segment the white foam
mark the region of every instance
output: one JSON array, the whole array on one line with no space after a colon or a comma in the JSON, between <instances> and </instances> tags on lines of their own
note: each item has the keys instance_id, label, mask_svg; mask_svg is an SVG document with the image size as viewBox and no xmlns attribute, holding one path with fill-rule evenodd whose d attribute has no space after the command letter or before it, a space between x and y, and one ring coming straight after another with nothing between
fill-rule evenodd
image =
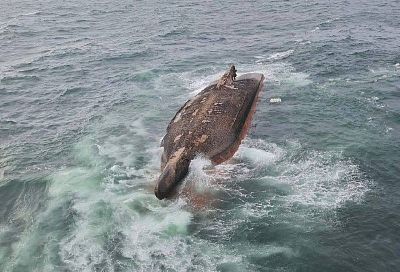
<instances>
[{"instance_id":1,"label":"white foam","mask_svg":"<svg viewBox=\"0 0 400 272\"><path fill-rule=\"evenodd\" d=\"M331 210L336 209L350 201L355 202L361 201L363 196L369 189L369 182L363 178L362 174L356 165L350 161L342 158L340 154L332 152L311 152L299 161L282 161L282 164L277 167L281 169L279 176L264 176L265 181L275 180L275 184L286 186L289 190L289 194L281 197L288 206L297 205L301 205L305 207Z\"/></svg>"},{"instance_id":2,"label":"white foam","mask_svg":"<svg viewBox=\"0 0 400 272\"><path fill-rule=\"evenodd\" d=\"M375 82L377 82L381 80L385 80L392 78L397 78L400 74L400 70L397 68L400 68L400 66L398 63L394 65L388 65L381 67L374 67L369 69L370 73L370 76L368 80L374 79L372 80Z\"/></svg>"},{"instance_id":3,"label":"white foam","mask_svg":"<svg viewBox=\"0 0 400 272\"><path fill-rule=\"evenodd\" d=\"M186 75L186 85L188 89L192 90L194 90L189 93L189 97L192 97L196 95L202 91L202 90L208 86L214 81L218 80L226 71L218 71L218 72L207 75L205 75L197 77L195 75L189 74Z\"/></svg>"},{"instance_id":4,"label":"white foam","mask_svg":"<svg viewBox=\"0 0 400 272\"><path fill-rule=\"evenodd\" d=\"M386 125L385 129L385 133L389 133L394 129L391 127L387 127Z\"/></svg>"},{"instance_id":5,"label":"white foam","mask_svg":"<svg viewBox=\"0 0 400 272\"><path fill-rule=\"evenodd\" d=\"M215 171L212 168L212 164L210 160L200 154L196 158L191 161L189 169L189 175L185 178L185 182L182 186L190 186L192 193L200 193L212 190L213 186L217 186L214 183L216 176L213 175ZM211 169L211 172L206 170Z\"/></svg>"},{"instance_id":6,"label":"white foam","mask_svg":"<svg viewBox=\"0 0 400 272\"><path fill-rule=\"evenodd\" d=\"M172 202L166 202L158 201L151 192L136 190L129 195L121 194L121 190L103 190L102 182L96 178L100 169L82 168L65 170L53 177L54 181L49 190L55 205L49 205L49 210L55 209L60 201L73 197L73 204L70 208L77 215L73 230L60 242L60 257L71 271L91 271L99 265L108 270L113 270L115 264L105 245L115 237L123 237L121 252L125 258L131 259L131 262L136 264L138 271L148 271L147 269L156 265L155 255L159 254L167 258L158 265L179 268L179 254L191 254L192 249L186 243L184 238L187 233L187 227L191 222L192 214L184 209L186 202L182 199ZM118 165L112 165L109 173L122 173L125 169ZM189 262L180 265L191 267L193 263ZM124 184L113 184L122 188ZM108 179L104 179L105 185ZM183 247L187 248L182 251Z\"/></svg>"},{"instance_id":7,"label":"white foam","mask_svg":"<svg viewBox=\"0 0 400 272\"><path fill-rule=\"evenodd\" d=\"M326 219L324 215L328 213L334 213L339 208L349 203L358 203L362 201L364 196L371 188L371 182L364 177L358 166L348 159L344 158L340 152L322 152L312 151L304 153L301 144L296 141L287 142L283 147L260 140L247 139L235 157L237 161L215 167L226 170L229 178L222 181L217 189L227 192L236 199L244 199L242 203L227 222L225 217L223 223L229 227L220 234L227 238L240 224L244 224L250 218L263 218L267 217L274 221L292 222L302 229L306 223L310 227L317 227L310 222L318 219L318 227ZM240 187L233 185L239 181L252 182L257 182L256 192L246 192ZM252 193L265 194L265 197L252 198Z\"/></svg>"},{"instance_id":8,"label":"white foam","mask_svg":"<svg viewBox=\"0 0 400 272\"><path fill-rule=\"evenodd\" d=\"M316 27L312 30L311 31L311 32L315 32L321 29L319 28L321 27Z\"/></svg>"},{"instance_id":9,"label":"white foam","mask_svg":"<svg viewBox=\"0 0 400 272\"><path fill-rule=\"evenodd\" d=\"M25 16L30 16L39 14L41 12L38 10L34 10L29 12L23 13L17 16L22 16L20 17Z\"/></svg>"},{"instance_id":10,"label":"white foam","mask_svg":"<svg viewBox=\"0 0 400 272\"><path fill-rule=\"evenodd\" d=\"M281 60L286 58L293 54L294 52L294 50L290 49L291 50L286 50L288 51L274 53L268 56L270 57L266 58L269 60L273 60L273 61L277 60Z\"/></svg>"},{"instance_id":11,"label":"white foam","mask_svg":"<svg viewBox=\"0 0 400 272\"><path fill-rule=\"evenodd\" d=\"M279 159L280 154L261 149L243 146L239 148L239 151L237 155L237 158L244 160L250 161L252 164L265 166L275 162L275 161Z\"/></svg>"},{"instance_id":12,"label":"white foam","mask_svg":"<svg viewBox=\"0 0 400 272\"><path fill-rule=\"evenodd\" d=\"M253 165L257 165L266 166L273 163L282 158L284 154L284 150L277 145L273 143L269 143L260 139L251 139L247 138L240 147L235 157L241 160L245 160L250 161Z\"/></svg>"},{"instance_id":13,"label":"white foam","mask_svg":"<svg viewBox=\"0 0 400 272\"><path fill-rule=\"evenodd\" d=\"M262 218L269 215L269 212L270 214L273 207L273 206L271 199L266 199L265 201L252 203L253 202L247 202L242 205L240 211L246 219L247 218Z\"/></svg>"},{"instance_id":14,"label":"white foam","mask_svg":"<svg viewBox=\"0 0 400 272\"><path fill-rule=\"evenodd\" d=\"M260 73L264 74L266 83L270 85L280 85L290 87L302 87L311 84L312 82L309 78L309 74L296 71L290 63L282 62L275 62L271 63L271 60L278 61L282 60L293 54L294 50L293 49L282 52L278 52L268 56L255 56L256 60L255 64L236 63L236 67L238 71L237 75L239 76L246 73ZM184 100L193 97L199 93L211 83L221 77L227 70L214 67L210 67L206 74L202 74L191 72L186 72L175 75L170 75L182 80L183 85L189 90L192 90L182 99Z\"/></svg>"},{"instance_id":15,"label":"white foam","mask_svg":"<svg viewBox=\"0 0 400 272\"><path fill-rule=\"evenodd\" d=\"M239 71L242 73L248 73L252 72L264 74L266 84L271 85L276 85L292 87L301 87L306 86L312 83L307 73L299 72L295 71L294 67L289 63L285 63L281 62L264 64L260 62L255 65L247 65L237 66L243 68Z\"/></svg>"},{"instance_id":16,"label":"white foam","mask_svg":"<svg viewBox=\"0 0 400 272\"><path fill-rule=\"evenodd\" d=\"M70 271L92 271L100 266L104 269L110 271L114 270L116 264L112 254L108 248L111 243L131 266L128 268L137 271L147 271L163 269L179 271L184 271L192 269L201 269L214 270L218 262L219 248L197 239L193 236L188 237L188 226L192 223L193 214L186 208L187 204L185 198L179 198L174 201L159 201L154 196L151 183L152 177L159 175L159 168L153 169L152 160L142 168L137 169L120 164L111 164L104 169L103 160L107 161L112 153L115 157L115 162L121 162L120 152L115 152L116 147L107 146L106 141L111 145L119 145L120 141L114 141L114 135L98 144L104 149L99 152L90 148L90 141L85 140L76 150L79 154L79 158L85 160L87 167L65 169L52 177L53 182L49 190L51 198L46 217L50 215L52 210L59 208L58 203L71 200L72 204L69 209L73 211L75 220L70 230L59 243L61 260ZM199 155L191 166L191 173L192 177L208 179L207 169L212 163ZM148 155L157 156L159 164L159 154L150 148L145 150ZM115 177L126 176L124 181L115 182ZM151 191L145 188L151 184ZM228 258L229 254L223 253Z\"/></svg>"},{"instance_id":17,"label":"white foam","mask_svg":"<svg viewBox=\"0 0 400 272\"><path fill-rule=\"evenodd\" d=\"M242 249L241 250L245 252L247 256L258 257L264 257L273 255L278 254L282 254L287 256L288 257L294 257L298 256L298 253L290 247L274 245L259 245L255 247L249 245L245 246L241 245Z\"/></svg>"},{"instance_id":18,"label":"white foam","mask_svg":"<svg viewBox=\"0 0 400 272\"><path fill-rule=\"evenodd\" d=\"M177 260L181 247L185 245L182 238L187 232L187 227L191 220L191 214L182 209L183 201L178 201L166 206L160 206L161 202L140 192L131 196L129 200L121 202L111 200L111 194L108 198L103 195L92 202L87 200L73 207L78 212L82 219L77 222L75 230L65 239L61 243L61 256L70 269L77 271L92 271L95 266L102 264L109 270L113 269L114 263L111 256L104 247L105 240L98 239L107 234L111 238L119 233L123 235L121 252L125 258L129 259L137 265L140 271L146 271L146 267L154 266L155 254L169 256L173 265ZM98 218L96 210L99 204L111 212L111 218ZM113 195L114 200L117 195Z\"/></svg>"},{"instance_id":19,"label":"white foam","mask_svg":"<svg viewBox=\"0 0 400 272\"><path fill-rule=\"evenodd\" d=\"M387 105L381 102L379 97L373 96L369 97L367 97L365 98L367 102L371 104L373 106L377 108L385 108L386 106Z\"/></svg>"}]
</instances>

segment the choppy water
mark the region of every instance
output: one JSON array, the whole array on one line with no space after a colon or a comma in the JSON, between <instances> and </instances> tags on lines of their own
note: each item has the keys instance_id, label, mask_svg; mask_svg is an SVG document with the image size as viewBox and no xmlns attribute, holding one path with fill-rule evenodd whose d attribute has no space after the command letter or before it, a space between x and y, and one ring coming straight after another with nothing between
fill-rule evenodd
<instances>
[{"instance_id":1,"label":"choppy water","mask_svg":"<svg viewBox=\"0 0 400 272\"><path fill-rule=\"evenodd\" d=\"M168 2L164 1L6 1L0 4L0 271L398 271L400 263L400 2L395 0L351 1L249 1L239 4L233 1ZM197 206L184 197L170 201L158 201L151 190L159 173L160 155L159 141L176 110L191 96L224 72L230 63L236 63L239 73L262 72L266 77L265 87L250 133L234 158L225 164L212 168L209 161L200 157L193 162L185 184L197 192ZM272 95L282 97L282 104L272 106L267 102Z\"/></svg>"}]
</instances>

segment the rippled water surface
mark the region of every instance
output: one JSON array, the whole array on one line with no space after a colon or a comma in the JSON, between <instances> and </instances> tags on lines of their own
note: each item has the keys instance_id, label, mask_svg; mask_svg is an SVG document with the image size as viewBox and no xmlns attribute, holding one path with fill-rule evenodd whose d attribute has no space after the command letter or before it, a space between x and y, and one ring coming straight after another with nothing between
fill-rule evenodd
<instances>
[{"instance_id":1,"label":"rippled water surface","mask_svg":"<svg viewBox=\"0 0 400 272\"><path fill-rule=\"evenodd\" d=\"M15 1L0 1L0 271L399 271L400 262L400 2L396 0L347 1L212 1ZM166 201L156 200L152 191L159 172L161 149L158 144L171 118L185 101L221 75L231 63L235 63L239 73L260 72L267 78L250 133L233 159L214 168L201 154L192 163L182 188L191 188L192 194ZM282 103L275 105L269 104L270 97L281 97Z\"/></svg>"}]
</instances>

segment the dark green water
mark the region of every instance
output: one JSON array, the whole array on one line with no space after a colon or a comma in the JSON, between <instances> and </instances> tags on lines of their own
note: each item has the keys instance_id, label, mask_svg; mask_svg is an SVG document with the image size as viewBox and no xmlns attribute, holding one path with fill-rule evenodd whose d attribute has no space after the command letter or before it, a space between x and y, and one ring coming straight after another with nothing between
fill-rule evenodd
<instances>
[{"instance_id":1,"label":"dark green water","mask_svg":"<svg viewBox=\"0 0 400 272\"><path fill-rule=\"evenodd\" d=\"M0 271L400 271L400 1L248 1L239 4L233 1L188 2L140 1L7 1L0 2ZM262 72L267 78L250 133L232 160L214 168L201 156L194 161L184 185L194 187L197 196L206 196L213 202L196 208L184 197L170 201L157 201L152 191L159 169L161 151L159 142L170 119L185 101L222 74L230 63L235 63L239 73ZM267 102L274 96L282 97L282 104L272 105Z\"/></svg>"}]
</instances>

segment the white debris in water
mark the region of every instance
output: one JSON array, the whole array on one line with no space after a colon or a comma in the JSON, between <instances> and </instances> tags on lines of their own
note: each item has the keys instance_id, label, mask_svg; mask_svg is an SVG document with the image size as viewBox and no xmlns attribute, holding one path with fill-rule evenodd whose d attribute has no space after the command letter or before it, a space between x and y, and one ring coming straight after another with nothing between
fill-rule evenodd
<instances>
[{"instance_id":1,"label":"white debris in water","mask_svg":"<svg viewBox=\"0 0 400 272\"><path fill-rule=\"evenodd\" d=\"M277 97L275 98L270 98L269 102L272 103L281 103L282 102L281 98Z\"/></svg>"}]
</instances>

